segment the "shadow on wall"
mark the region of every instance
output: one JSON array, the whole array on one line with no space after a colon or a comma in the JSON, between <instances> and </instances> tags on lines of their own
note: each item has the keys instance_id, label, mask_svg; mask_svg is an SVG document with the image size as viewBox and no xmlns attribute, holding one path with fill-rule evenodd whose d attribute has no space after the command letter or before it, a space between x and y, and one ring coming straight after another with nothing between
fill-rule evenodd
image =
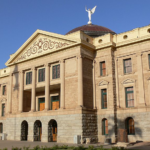
<instances>
[{"instance_id":1,"label":"shadow on wall","mask_svg":"<svg viewBox=\"0 0 150 150\"><path fill-rule=\"evenodd\" d=\"M13 83L12 82L13 86L13 91L17 91L17 100L19 97L19 93L18 95L19 87L19 78L18 65L15 65L15 67L13 71L14 74L13 75L14 77L12 78L16 81L12 81Z\"/></svg>"},{"instance_id":2,"label":"shadow on wall","mask_svg":"<svg viewBox=\"0 0 150 150\"><path fill-rule=\"evenodd\" d=\"M117 119L117 137L119 133L118 134L119 129L127 129L127 118L133 118L134 122L134 124L135 134L133 136L136 138L140 137L141 139L143 135L142 133L142 129L137 126L139 126L139 122L135 120L134 116L131 115L131 116L126 117L126 119ZM112 117L105 118L108 119L108 127L109 125L108 130L108 137L112 137L110 136L114 135L115 128L114 121L114 117L110 116ZM118 141L118 138L117 139Z\"/></svg>"}]
</instances>

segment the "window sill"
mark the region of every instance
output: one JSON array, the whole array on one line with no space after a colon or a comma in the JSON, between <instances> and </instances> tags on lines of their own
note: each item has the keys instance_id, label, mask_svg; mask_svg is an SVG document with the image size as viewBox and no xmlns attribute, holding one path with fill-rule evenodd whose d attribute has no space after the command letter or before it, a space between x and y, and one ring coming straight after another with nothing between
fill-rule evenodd
<instances>
[{"instance_id":1,"label":"window sill","mask_svg":"<svg viewBox=\"0 0 150 150\"><path fill-rule=\"evenodd\" d=\"M102 75L98 76L99 78L103 77L107 77L109 75L101 76Z\"/></svg>"},{"instance_id":2,"label":"window sill","mask_svg":"<svg viewBox=\"0 0 150 150\"><path fill-rule=\"evenodd\" d=\"M136 72L132 72L128 73L125 73L121 76L133 74Z\"/></svg>"}]
</instances>

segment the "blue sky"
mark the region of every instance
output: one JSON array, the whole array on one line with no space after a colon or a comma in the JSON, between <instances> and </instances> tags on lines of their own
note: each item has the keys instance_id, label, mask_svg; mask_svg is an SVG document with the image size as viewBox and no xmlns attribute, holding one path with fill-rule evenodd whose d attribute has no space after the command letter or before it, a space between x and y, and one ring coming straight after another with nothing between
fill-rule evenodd
<instances>
[{"instance_id":1,"label":"blue sky","mask_svg":"<svg viewBox=\"0 0 150 150\"><path fill-rule=\"evenodd\" d=\"M135 28L145 26L150 24L150 0L0 0L0 61L0 67L1 69L5 67L5 62L9 59L9 55L16 52L21 45L38 29L52 32L61 34L65 34L73 28L87 24L88 20L88 16L85 10L85 5L88 8L92 8L97 5L96 11L92 16L92 23L95 24L107 27L116 32L119 33L134 29Z\"/></svg>"}]
</instances>

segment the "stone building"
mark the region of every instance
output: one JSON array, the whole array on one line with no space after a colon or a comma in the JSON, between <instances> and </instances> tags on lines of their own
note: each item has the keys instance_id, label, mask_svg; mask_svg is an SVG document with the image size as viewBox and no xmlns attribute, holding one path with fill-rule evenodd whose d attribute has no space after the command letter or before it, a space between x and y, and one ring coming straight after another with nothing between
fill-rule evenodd
<instances>
[{"instance_id":1,"label":"stone building","mask_svg":"<svg viewBox=\"0 0 150 150\"><path fill-rule=\"evenodd\" d=\"M7 136L7 140L15 140L40 141L45 142L56 141L60 143L74 143L74 135L81 135L82 138L91 138L92 141L104 142L105 138L111 138L113 143L118 139L121 132L127 133L127 138L130 143L137 140L149 141L150 137L149 123L150 121L150 67L150 25L122 33L118 34L107 28L92 24L79 27L72 30L65 35L57 34L40 30L37 30L14 54L10 55L10 59L6 63L7 68L1 69L0 74L0 137L5 132Z\"/></svg>"}]
</instances>

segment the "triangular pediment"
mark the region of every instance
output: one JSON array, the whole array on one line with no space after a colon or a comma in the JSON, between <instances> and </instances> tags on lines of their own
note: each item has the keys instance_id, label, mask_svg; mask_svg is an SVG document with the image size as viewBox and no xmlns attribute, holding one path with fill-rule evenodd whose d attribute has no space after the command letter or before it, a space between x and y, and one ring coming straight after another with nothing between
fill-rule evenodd
<instances>
[{"instance_id":1,"label":"triangular pediment","mask_svg":"<svg viewBox=\"0 0 150 150\"><path fill-rule=\"evenodd\" d=\"M109 83L110 82L104 80L100 82L99 82L98 86L99 84L99 86L108 85Z\"/></svg>"},{"instance_id":2,"label":"triangular pediment","mask_svg":"<svg viewBox=\"0 0 150 150\"><path fill-rule=\"evenodd\" d=\"M10 59L6 62L6 66L8 66L12 64L15 64L20 62L25 61L29 59L33 59L33 58L37 57L60 50L64 48L71 47L69 46L75 45L79 42L77 41L76 41L67 37L67 38L63 35L48 32L44 31L38 30L17 50L17 52L10 56Z\"/></svg>"},{"instance_id":3,"label":"triangular pediment","mask_svg":"<svg viewBox=\"0 0 150 150\"><path fill-rule=\"evenodd\" d=\"M127 79L123 81L122 84L126 84L133 83L136 81L132 79Z\"/></svg>"}]
</instances>

